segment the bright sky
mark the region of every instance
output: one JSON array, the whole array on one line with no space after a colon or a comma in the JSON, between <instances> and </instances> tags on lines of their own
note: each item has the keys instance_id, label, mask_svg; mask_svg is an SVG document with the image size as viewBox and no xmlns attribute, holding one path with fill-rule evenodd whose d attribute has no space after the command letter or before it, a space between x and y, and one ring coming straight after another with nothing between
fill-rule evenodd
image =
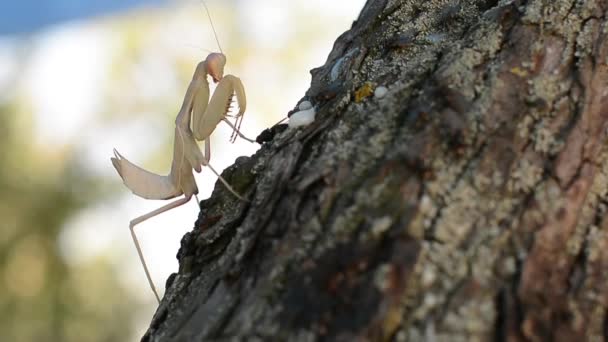
<instances>
[{"instance_id":1,"label":"bright sky","mask_svg":"<svg viewBox=\"0 0 608 342\"><path fill-rule=\"evenodd\" d=\"M103 105L100 95L111 71L109 67L116 47L122 38L115 25L119 22L137 16L137 12L115 20L81 21L53 26L35 36L29 43L35 47L25 62L17 60L15 40L0 40L0 89L8 89L18 64L22 63L24 74L18 78L17 91L28 96L34 114L37 143L50 146L77 143L78 152L94 174L108 177L118 183L122 182L108 160L114 147L130 160L140 165L161 146L161 141L174 130L165 126L164 113L138 113L133 119L121 123L103 121L100 112ZM214 17L219 35L226 47L237 48L229 39L229 31L245 34L240 38L250 50L241 64L230 64L229 50L227 71L242 78L248 94L248 109L243 125L243 132L252 139L264 128L281 119L298 101L310 84L309 70L323 64L337 36L349 28L363 6L364 0L325 1L321 0L249 0L239 3L238 18L239 28L228 28L220 21L221 13ZM155 308L155 301L146 281L128 231L129 220L164 205L165 201L147 201L133 195L125 187L120 196L108 203L100 203L81 212L68 223L60 242L68 262L79 263L109 250L114 251L113 258L122 275L121 280L143 301L150 303L140 321L143 330ZM193 54L193 64L204 54L187 44L215 49L208 23L198 3L192 5L202 12L199 17L185 16L193 10L180 7L173 11L165 8L151 15L167 16L157 23L163 27L154 38L154 47L133 73L133 90L139 97L152 99L161 94L184 91L188 84L176 84L174 71L169 60L176 53ZM181 237L191 229L198 212L195 200L188 204L152 219L138 226L138 235L157 288L163 293L165 279L178 268L176 255ZM254 153L258 146L240 140L233 145L228 143L231 130L221 125L214 133L211 164L219 171L231 165L237 157ZM296 27L306 27L302 13L311 13L328 27L321 30L322 36L300 41ZM208 197L217 178L205 169L197 178L201 200ZM274 59L280 51L293 42L298 46L300 60L288 62ZM212 11L218 2L208 1ZM271 97L275 102L271 107L266 101ZM151 171L165 173L169 170L165 169Z\"/></svg>"}]
</instances>

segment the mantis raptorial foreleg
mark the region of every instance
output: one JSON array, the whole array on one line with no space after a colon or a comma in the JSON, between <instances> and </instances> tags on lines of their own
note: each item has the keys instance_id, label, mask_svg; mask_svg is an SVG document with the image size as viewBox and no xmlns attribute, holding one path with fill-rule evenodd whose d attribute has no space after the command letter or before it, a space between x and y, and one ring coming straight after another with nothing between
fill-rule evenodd
<instances>
[{"instance_id":1,"label":"mantis raptorial foreleg","mask_svg":"<svg viewBox=\"0 0 608 342\"><path fill-rule=\"evenodd\" d=\"M184 197L159 208L148 213L131 220L129 226L132 237L142 265L146 275L147 279L152 290L158 302L160 303L160 298L154 284L144 258L142 250L134 230L135 226L149 219L162 213L180 206L188 202L191 197Z\"/></svg>"}]
</instances>

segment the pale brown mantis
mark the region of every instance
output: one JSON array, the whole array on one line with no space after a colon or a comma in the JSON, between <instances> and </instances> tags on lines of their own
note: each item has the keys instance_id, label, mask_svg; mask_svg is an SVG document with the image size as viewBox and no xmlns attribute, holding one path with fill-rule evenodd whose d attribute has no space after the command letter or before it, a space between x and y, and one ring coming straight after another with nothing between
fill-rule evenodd
<instances>
[{"instance_id":1,"label":"pale brown mantis","mask_svg":"<svg viewBox=\"0 0 608 342\"><path fill-rule=\"evenodd\" d=\"M250 142L255 142L241 134L240 127L246 107L246 96L242 82L238 77L231 75L224 76L224 69L226 58L222 51L207 5L203 3L213 29L220 53L210 53L204 61L198 63L175 121L175 129L173 158L169 174L165 176L152 173L132 163L114 150L114 156L111 160L126 186L135 194L143 198L168 200L183 195L184 197L134 219L130 221L129 228L143 268L150 286L159 304L160 298L152 280L139 243L134 230L135 226L155 216L189 202L192 196L197 196L198 190L192 170L200 173L203 165L209 167L230 192L240 199L244 200L210 164L210 136L221 120L233 128L232 141L238 136ZM234 115L235 123L230 122L228 113L234 95L240 111ZM211 98L207 78L209 74L217 86ZM205 153L201 152L196 140L205 142Z\"/></svg>"}]
</instances>

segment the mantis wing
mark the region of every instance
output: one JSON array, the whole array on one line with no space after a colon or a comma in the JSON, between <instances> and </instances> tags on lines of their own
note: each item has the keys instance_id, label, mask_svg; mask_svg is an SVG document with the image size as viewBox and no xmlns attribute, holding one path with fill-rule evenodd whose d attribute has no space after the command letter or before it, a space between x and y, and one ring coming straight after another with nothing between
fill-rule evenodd
<instances>
[{"instance_id":1,"label":"mantis wing","mask_svg":"<svg viewBox=\"0 0 608 342\"><path fill-rule=\"evenodd\" d=\"M148 171L132 163L118 153L118 151L114 150L115 157L111 158L112 163L123 180L124 184L135 194L146 199L170 199L179 196L182 192L174 185L169 176L162 176Z\"/></svg>"}]
</instances>

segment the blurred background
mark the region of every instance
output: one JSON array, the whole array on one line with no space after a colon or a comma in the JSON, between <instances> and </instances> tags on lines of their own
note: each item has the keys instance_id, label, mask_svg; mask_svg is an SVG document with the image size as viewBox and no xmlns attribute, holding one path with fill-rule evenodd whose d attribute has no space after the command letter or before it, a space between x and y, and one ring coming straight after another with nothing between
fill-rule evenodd
<instances>
[{"instance_id":1,"label":"blurred background","mask_svg":"<svg viewBox=\"0 0 608 342\"><path fill-rule=\"evenodd\" d=\"M0 2L0 341L136 341L142 336L157 306L149 288L127 228L131 219L163 205L164 201L145 201L126 190L109 160L114 147L130 160L156 173L167 174L172 156L173 123L197 62L205 58L209 50L218 50L201 1L134 0L76 1L67 0L25 0ZM247 88L248 106L242 131L251 138L284 117L303 95L310 82L309 69L323 64L337 36L349 28L364 4L364 0L243 0L223 1L207 0L224 51L228 58L226 72L239 76ZM176 255L182 235L193 227L198 211L195 200L138 226L138 235L157 288L163 292L166 277L177 270ZM230 130L220 125L212 137L212 165L219 170L231 165L238 156L252 154L259 146L245 142L229 143ZM217 179L206 170L197 176L201 199L208 197Z\"/></svg>"}]
</instances>

